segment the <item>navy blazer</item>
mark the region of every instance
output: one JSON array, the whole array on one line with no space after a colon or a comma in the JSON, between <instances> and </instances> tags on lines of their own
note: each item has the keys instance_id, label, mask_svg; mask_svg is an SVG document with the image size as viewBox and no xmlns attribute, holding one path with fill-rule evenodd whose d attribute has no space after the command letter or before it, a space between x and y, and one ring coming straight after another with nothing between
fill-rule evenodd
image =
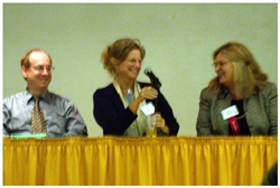
<instances>
[{"instance_id":1,"label":"navy blazer","mask_svg":"<svg viewBox=\"0 0 280 188\"><path fill-rule=\"evenodd\" d=\"M113 84L112 83L106 87L99 89L97 89L93 95L93 101L94 105L93 112L94 117L97 123L102 127L104 135L123 135L127 128L132 124L135 119L136 121L138 114L134 115L128 107L124 108L122 101ZM167 101L160 92L157 98L157 111L161 113L162 116L165 120L166 124L168 127L171 135L177 135L179 129L179 125L176 119L173 114L173 112ZM147 86L151 86L151 84L143 83L138 82L141 88ZM155 100L146 100L146 102L152 102L155 106Z\"/></svg>"}]
</instances>

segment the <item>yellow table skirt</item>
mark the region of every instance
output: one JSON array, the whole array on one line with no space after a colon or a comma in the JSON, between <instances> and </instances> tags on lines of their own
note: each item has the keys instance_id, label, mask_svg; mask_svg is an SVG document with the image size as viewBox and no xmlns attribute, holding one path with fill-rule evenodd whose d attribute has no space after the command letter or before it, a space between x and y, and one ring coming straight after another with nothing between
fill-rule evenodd
<instances>
[{"instance_id":1,"label":"yellow table skirt","mask_svg":"<svg viewBox=\"0 0 280 188\"><path fill-rule=\"evenodd\" d=\"M103 137L89 138L74 137L55 139L38 139L34 138L22 139L3 138L3 179L4 185L260 185L265 175L273 164L277 161L277 137L176 137L140 138L116 137L107 136Z\"/></svg>"}]
</instances>

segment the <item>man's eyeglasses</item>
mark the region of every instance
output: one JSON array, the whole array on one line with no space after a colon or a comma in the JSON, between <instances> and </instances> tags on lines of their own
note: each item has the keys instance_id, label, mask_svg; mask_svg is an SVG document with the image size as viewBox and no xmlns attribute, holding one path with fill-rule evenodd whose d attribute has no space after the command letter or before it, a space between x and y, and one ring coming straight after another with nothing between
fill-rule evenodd
<instances>
[{"instance_id":1,"label":"man's eyeglasses","mask_svg":"<svg viewBox=\"0 0 280 188\"><path fill-rule=\"evenodd\" d=\"M47 72L52 72L56 69L54 67L50 66L33 66L32 68L37 71L39 72L43 72L45 69L46 67Z\"/></svg>"}]
</instances>

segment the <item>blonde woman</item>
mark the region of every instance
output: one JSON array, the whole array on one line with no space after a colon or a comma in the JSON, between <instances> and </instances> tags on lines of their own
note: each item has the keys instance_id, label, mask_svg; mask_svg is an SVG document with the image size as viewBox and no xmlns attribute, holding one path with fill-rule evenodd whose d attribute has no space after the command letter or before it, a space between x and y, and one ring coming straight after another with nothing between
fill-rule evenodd
<instances>
[{"instance_id":1,"label":"blonde woman","mask_svg":"<svg viewBox=\"0 0 280 188\"><path fill-rule=\"evenodd\" d=\"M211 80L207 88L203 89L200 96L199 109L196 126L198 136L205 135L273 135L277 135L277 90L276 85L267 81L267 75L263 73L249 50L242 44L235 42L228 42L214 51L213 55L215 71L217 76Z\"/></svg>"}]
</instances>

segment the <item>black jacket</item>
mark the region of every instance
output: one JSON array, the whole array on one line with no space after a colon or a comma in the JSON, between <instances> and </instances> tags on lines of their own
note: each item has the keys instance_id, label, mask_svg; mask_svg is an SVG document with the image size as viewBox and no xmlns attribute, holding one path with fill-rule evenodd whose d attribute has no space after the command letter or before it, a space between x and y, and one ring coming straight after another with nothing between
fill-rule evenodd
<instances>
[{"instance_id":1,"label":"black jacket","mask_svg":"<svg viewBox=\"0 0 280 188\"><path fill-rule=\"evenodd\" d=\"M128 107L125 110L121 99L112 83L105 88L97 89L93 95L93 101L94 105L93 114L95 119L98 124L102 127L104 135L123 135L126 130L133 122L137 117L137 113L135 116ZM179 129L179 125L174 117L173 112L167 101L160 92L157 98L157 111L161 113L162 116L165 120L167 126L169 127L170 135L177 135ZM146 86L150 86L152 84L143 83L139 83L141 88ZM155 100L150 101L155 105ZM146 100L147 103L151 100Z\"/></svg>"}]
</instances>

